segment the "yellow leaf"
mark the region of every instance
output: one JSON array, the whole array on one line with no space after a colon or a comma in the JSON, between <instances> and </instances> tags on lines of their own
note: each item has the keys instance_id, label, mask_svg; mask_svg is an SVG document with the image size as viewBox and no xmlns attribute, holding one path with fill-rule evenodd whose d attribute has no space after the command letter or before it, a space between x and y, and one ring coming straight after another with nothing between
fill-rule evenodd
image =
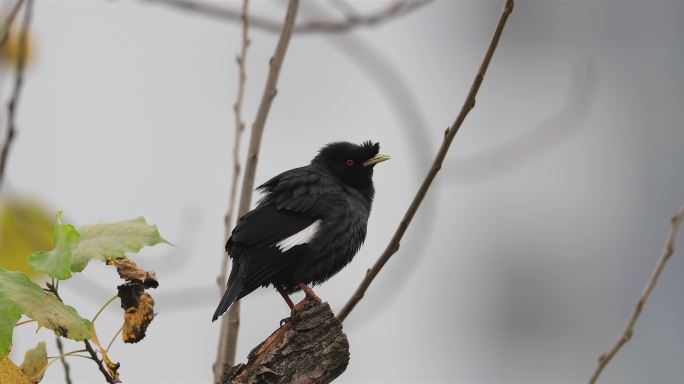
<instances>
[{"instance_id":1,"label":"yellow leaf","mask_svg":"<svg viewBox=\"0 0 684 384\"><path fill-rule=\"evenodd\" d=\"M19 367L16 366L11 360L7 358L3 358L0 362L0 383L5 384L32 384L30 380L26 377Z\"/></svg>"},{"instance_id":2,"label":"yellow leaf","mask_svg":"<svg viewBox=\"0 0 684 384\"><path fill-rule=\"evenodd\" d=\"M55 225L54 216L34 201L23 199L0 200L0 266L8 270L21 271L32 277L36 277L37 273L24 262L28 256L38 251L51 248L53 229Z\"/></svg>"}]
</instances>

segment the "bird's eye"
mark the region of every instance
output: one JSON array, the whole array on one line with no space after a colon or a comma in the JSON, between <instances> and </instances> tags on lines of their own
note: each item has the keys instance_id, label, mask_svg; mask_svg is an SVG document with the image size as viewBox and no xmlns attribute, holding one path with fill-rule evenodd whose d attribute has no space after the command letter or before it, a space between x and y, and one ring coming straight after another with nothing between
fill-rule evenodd
<instances>
[{"instance_id":1,"label":"bird's eye","mask_svg":"<svg viewBox=\"0 0 684 384\"><path fill-rule=\"evenodd\" d=\"M346 165L351 166L355 165L354 164L354 161L350 159L348 160L346 160Z\"/></svg>"}]
</instances>

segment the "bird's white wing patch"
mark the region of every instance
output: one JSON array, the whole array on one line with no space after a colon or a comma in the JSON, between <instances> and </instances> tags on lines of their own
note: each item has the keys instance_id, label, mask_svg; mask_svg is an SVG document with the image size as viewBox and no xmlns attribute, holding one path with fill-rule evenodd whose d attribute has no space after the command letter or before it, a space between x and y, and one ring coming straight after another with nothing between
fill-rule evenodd
<instances>
[{"instance_id":1,"label":"bird's white wing patch","mask_svg":"<svg viewBox=\"0 0 684 384\"><path fill-rule=\"evenodd\" d=\"M280 249L281 252L285 252L298 245L307 243L312 240L318 231L322 220L318 219L309 226L291 236L284 239L275 244L276 247Z\"/></svg>"}]
</instances>

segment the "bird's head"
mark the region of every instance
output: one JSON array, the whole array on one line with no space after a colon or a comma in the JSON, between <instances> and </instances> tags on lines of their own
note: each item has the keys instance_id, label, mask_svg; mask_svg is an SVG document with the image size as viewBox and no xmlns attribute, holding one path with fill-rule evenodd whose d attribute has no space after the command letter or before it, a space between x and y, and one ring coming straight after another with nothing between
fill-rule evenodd
<instances>
[{"instance_id":1,"label":"bird's head","mask_svg":"<svg viewBox=\"0 0 684 384\"><path fill-rule=\"evenodd\" d=\"M390 157L386 155L379 154L379 143L373 143L369 140L360 145L347 142L334 142L329 144L322 148L317 156L313 159L312 164L326 168L337 176L345 183L360 190L372 188L372 178L374 165L389 159Z\"/></svg>"}]
</instances>

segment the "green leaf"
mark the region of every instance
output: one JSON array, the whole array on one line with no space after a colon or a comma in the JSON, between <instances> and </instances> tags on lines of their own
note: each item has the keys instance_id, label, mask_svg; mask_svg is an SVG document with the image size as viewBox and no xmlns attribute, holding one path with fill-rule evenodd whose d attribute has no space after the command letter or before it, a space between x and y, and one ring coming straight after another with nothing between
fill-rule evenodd
<instances>
[{"instance_id":1,"label":"green leaf","mask_svg":"<svg viewBox=\"0 0 684 384\"><path fill-rule=\"evenodd\" d=\"M61 221L61 211L57 215L59 223L55 228L53 234L53 245L54 247L52 251L43 251L34 253L27 259L27 263L37 270L44 272L57 279L64 280L71 277L72 252L79 243L80 234L71 224L63 224Z\"/></svg>"},{"instance_id":2,"label":"green leaf","mask_svg":"<svg viewBox=\"0 0 684 384\"><path fill-rule=\"evenodd\" d=\"M39 383L43 377L48 364L47 358L46 343L41 341L35 348L27 351L23 362L20 366L20 369L29 380L34 383Z\"/></svg>"},{"instance_id":3,"label":"green leaf","mask_svg":"<svg viewBox=\"0 0 684 384\"><path fill-rule=\"evenodd\" d=\"M54 294L43 291L38 285L34 283L24 274L20 272L10 272L0 267L0 298L11 302L24 314L37 321L38 325L52 330L56 335L79 341L92 338L94 334L94 328L91 322L80 317L78 313L73 307L63 304Z\"/></svg>"},{"instance_id":4,"label":"green leaf","mask_svg":"<svg viewBox=\"0 0 684 384\"><path fill-rule=\"evenodd\" d=\"M71 268L72 272L81 272L93 258L102 260L123 258L126 253L137 253L142 247L168 242L161 237L155 225L148 225L143 217L131 220L116 222L106 222L80 227L81 238L79 244L73 252Z\"/></svg>"},{"instance_id":5,"label":"green leaf","mask_svg":"<svg viewBox=\"0 0 684 384\"><path fill-rule=\"evenodd\" d=\"M20 309L11 301L4 298L0 297L0 359L1 359L8 355L12 342L12 336L15 325L21 316Z\"/></svg>"}]
</instances>

